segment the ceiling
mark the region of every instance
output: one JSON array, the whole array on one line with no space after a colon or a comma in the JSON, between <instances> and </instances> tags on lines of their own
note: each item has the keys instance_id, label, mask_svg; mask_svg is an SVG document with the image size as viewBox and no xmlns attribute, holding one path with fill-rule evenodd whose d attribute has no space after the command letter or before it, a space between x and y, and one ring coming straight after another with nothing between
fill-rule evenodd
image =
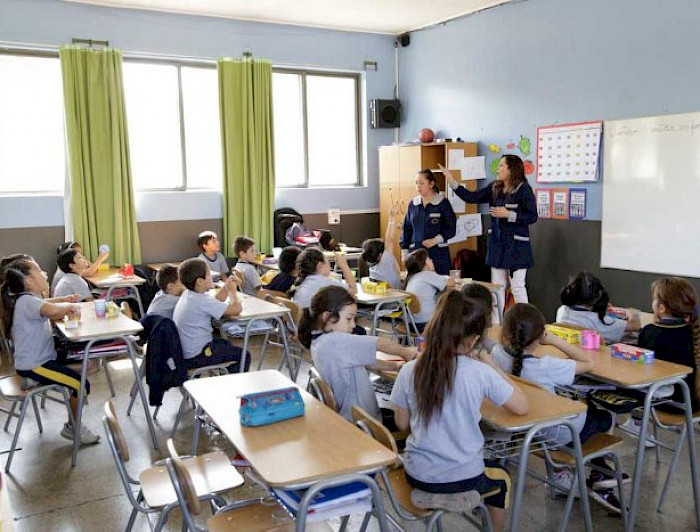
<instances>
[{"instance_id":1,"label":"ceiling","mask_svg":"<svg viewBox=\"0 0 700 532\"><path fill-rule=\"evenodd\" d=\"M211 16L262 22L288 24L342 30L389 34L399 34L423 28L508 2L513 0L293 0L126 0L65 0L72 2L122 8L143 9L195 15Z\"/></svg>"}]
</instances>

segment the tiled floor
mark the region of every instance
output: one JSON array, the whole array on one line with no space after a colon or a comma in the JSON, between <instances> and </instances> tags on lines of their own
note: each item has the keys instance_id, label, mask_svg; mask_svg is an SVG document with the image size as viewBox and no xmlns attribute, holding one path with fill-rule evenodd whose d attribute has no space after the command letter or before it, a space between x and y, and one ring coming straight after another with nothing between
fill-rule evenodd
<instances>
[{"instance_id":1,"label":"tiled floor","mask_svg":"<svg viewBox=\"0 0 700 532\"><path fill-rule=\"evenodd\" d=\"M130 508L104 436L99 444L84 448L79 453L77 466L73 469L70 465L71 445L58 434L67 416L60 405L49 403L43 411L44 433L39 435L33 415L29 414L19 442L22 449L16 453L11 475L3 475L4 485L8 488L16 519L16 529L21 532L95 531L108 532L125 530ZM653 452L647 452L643 481L643 493L636 529L642 531L673 530L677 532L695 529L694 513L687 452L683 454L663 514L656 513L656 505L670 460L670 454L663 452L660 465L655 463ZM134 474L162 456L153 452L142 411L138 404L130 418L125 415L128 399L128 391L133 381L132 373L124 361L115 361L110 364L118 395L114 400L131 452L130 469ZM521 530L532 531L556 530L564 504L563 500L549 500L542 485L534 479L527 480ZM109 395L103 371L90 376L93 391L84 419L90 428L102 434L102 405ZM172 390L167 393L156 426L159 441L164 444L168 437L180 400L179 391ZM608 516L600 506L592 504L595 530L620 530L620 519ZM183 452L188 451L192 432L191 410L179 428L176 443ZM621 452L625 470L631 474L635 449L633 439L624 445ZM448 514L444 519L444 531L470 529L460 518ZM202 450L208 450L218 445L230 452L230 448L222 437L213 439L204 437ZM583 530L579 506L575 504L569 530ZM174 512L166 530L180 530L180 512ZM279 353L271 350L264 367L277 368ZM0 432L0 451L8 449L12 434ZM133 530L145 531L150 529L144 517L140 515ZM423 526L414 523L406 525L409 531L423 530ZM256 344L253 348L253 367L257 367L258 349ZM351 529L356 529L361 521L359 515L351 521ZM663 440L672 441L668 435Z\"/></svg>"}]
</instances>

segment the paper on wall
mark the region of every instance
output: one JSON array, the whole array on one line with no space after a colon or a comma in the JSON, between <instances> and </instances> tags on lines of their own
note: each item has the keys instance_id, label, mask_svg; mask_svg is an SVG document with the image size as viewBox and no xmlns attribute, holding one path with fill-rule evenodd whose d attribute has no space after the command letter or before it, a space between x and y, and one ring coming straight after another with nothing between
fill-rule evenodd
<instances>
[{"instance_id":1,"label":"paper on wall","mask_svg":"<svg viewBox=\"0 0 700 532\"><path fill-rule=\"evenodd\" d=\"M466 214L458 216L456 225L457 231L455 236L447 242L451 244L466 241L469 237L478 236L482 234L481 214L477 213L475 214Z\"/></svg>"},{"instance_id":2,"label":"paper on wall","mask_svg":"<svg viewBox=\"0 0 700 532\"><path fill-rule=\"evenodd\" d=\"M464 158L464 153L463 149L448 149L447 168L457 170L461 168L461 162Z\"/></svg>"},{"instance_id":3,"label":"paper on wall","mask_svg":"<svg viewBox=\"0 0 700 532\"><path fill-rule=\"evenodd\" d=\"M461 174L463 180L480 179L486 179L485 156L477 156L475 157L465 157L462 159L460 168Z\"/></svg>"},{"instance_id":4,"label":"paper on wall","mask_svg":"<svg viewBox=\"0 0 700 532\"><path fill-rule=\"evenodd\" d=\"M451 205L454 212L457 213L462 213L465 211L466 203L460 198L456 194L452 188L447 184L447 198Z\"/></svg>"}]
</instances>

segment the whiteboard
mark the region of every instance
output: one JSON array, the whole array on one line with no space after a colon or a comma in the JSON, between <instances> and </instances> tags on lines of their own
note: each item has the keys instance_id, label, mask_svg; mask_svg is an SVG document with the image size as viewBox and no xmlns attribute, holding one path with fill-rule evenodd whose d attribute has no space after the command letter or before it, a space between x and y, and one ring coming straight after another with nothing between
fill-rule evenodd
<instances>
[{"instance_id":1,"label":"whiteboard","mask_svg":"<svg viewBox=\"0 0 700 532\"><path fill-rule=\"evenodd\" d=\"M601 266L645 272L700 277L700 112L623 120L606 121L604 125L604 161Z\"/></svg>"}]
</instances>

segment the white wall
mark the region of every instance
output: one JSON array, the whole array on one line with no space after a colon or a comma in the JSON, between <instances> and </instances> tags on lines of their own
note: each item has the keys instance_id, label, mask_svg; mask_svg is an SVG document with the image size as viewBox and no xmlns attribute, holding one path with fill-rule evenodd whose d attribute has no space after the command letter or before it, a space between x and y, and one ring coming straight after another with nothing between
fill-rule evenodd
<instances>
[{"instance_id":1,"label":"white wall","mask_svg":"<svg viewBox=\"0 0 700 532\"><path fill-rule=\"evenodd\" d=\"M276 206L291 206L304 213L322 212L329 207L339 207L345 210L377 209L378 205L378 172L377 147L393 142L393 130L369 130L366 107L371 98L391 98L393 91L393 38L388 36L324 30L301 27L244 22L218 18L168 14L137 10L124 10L77 4L54 0L0 0L0 41L47 45L59 45L70 43L72 38L88 38L107 41L126 52L137 52L205 58L240 56L243 51L250 51L257 57L266 58L279 66L296 66L358 72L363 73L363 163L366 186L329 189L278 189ZM215 193L140 193L136 199L138 220L143 221L212 218L221 217L221 205ZM63 224L62 198L58 197L25 196L13 197L0 197L0 228L54 226ZM377 72L363 72L364 60L378 61Z\"/></svg>"}]
</instances>

